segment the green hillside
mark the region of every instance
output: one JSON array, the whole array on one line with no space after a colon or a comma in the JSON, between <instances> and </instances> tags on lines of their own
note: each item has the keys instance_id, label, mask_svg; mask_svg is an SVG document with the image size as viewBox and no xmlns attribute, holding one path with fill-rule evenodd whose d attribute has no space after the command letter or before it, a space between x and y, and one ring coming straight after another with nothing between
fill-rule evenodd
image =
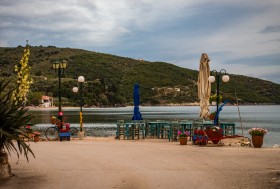
<instances>
[{"instance_id":1,"label":"green hillside","mask_svg":"<svg viewBox=\"0 0 280 189\"><path fill-rule=\"evenodd\" d=\"M58 96L58 75L55 71L51 69L52 62L56 60L68 60L68 65L62 83L62 102L64 106L74 106L78 104L78 95L72 92L72 88L77 85L77 80L78 76L83 75L86 80L83 91L85 104L87 106L120 106L133 105L133 84L137 82L140 86L141 105L158 105L192 103L197 101L197 84L198 71L182 68L169 63L159 62L151 62L122 57L78 49L49 47L30 47L31 52L29 62L31 69L31 74L34 81L28 97L29 100L28 105L38 105L41 95L55 96L56 101ZM224 98L234 99L235 92L240 100L239 104L280 104L280 85L259 79L238 75L230 75L230 81L227 83L221 83L220 90ZM15 80L16 76L13 71L15 64L19 62L23 53L24 47L20 46L16 48L0 48L0 60L1 76ZM212 87L212 93L215 93L215 83Z\"/></svg>"}]
</instances>

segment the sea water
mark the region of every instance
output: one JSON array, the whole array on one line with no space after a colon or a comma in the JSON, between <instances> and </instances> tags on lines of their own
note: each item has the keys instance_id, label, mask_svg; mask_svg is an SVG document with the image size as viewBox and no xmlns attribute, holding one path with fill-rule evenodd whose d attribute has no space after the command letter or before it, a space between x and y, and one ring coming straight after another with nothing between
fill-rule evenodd
<instances>
[{"instance_id":1,"label":"sea water","mask_svg":"<svg viewBox=\"0 0 280 189\"><path fill-rule=\"evenodd\" d=\"M243 130L244 136L250 137L247 130L254 127L259 127L267 129L268 131L264 138L264 145L262 146L271 147L275 145L275 144L280 145L280 119L279 115L280 109L280 105L275 105L263 106L256 105L252 106L224 106L222 111L220 113L220 120L223 122L234 122L236 126L236 134L241 135ZM83 108L83 121L85 127L104 128L116 128L116 124L117 120L131 120L133 113L133 107L119 107L117 108ZM199 119L200 106L140 106L140 111L144 120L155 120L159 119L167 120L176 119L189 120L191 121ZM57 115L57 108L46 108L44 109L33 109L29 111L34 115L33 123L34 123L36 127L50 127L50 117L53 115ZM70 123L72 127L79 127L79 108L63 108L64 116L66 122ZM210 113L216 110L216 106L210 106Z\"/></svg>"}]
</instances>

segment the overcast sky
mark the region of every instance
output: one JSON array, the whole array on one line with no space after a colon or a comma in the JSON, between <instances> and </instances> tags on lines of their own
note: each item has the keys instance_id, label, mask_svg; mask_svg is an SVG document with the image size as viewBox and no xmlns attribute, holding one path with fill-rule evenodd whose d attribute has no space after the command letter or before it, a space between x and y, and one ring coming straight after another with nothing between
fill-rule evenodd
<instances>
[{"instance_id":1,"label":"overcast sky","mask_svg":"<svg viewBox=\"0 0 280 189\"><path fill-rule=\"evenodd\" d=\"M136 59L140 58L150 61L161 61L198 71L201 53L207 53L210 58L210 68L218 70L225 69L229 73L250 76L272 81L280 84L280 0L163 0L40 0L0 0L0 47L16 47L20 45L24 46L27 38L31 46L49 46L77 48L128 57Z\"/></svg>"}]
</instances>

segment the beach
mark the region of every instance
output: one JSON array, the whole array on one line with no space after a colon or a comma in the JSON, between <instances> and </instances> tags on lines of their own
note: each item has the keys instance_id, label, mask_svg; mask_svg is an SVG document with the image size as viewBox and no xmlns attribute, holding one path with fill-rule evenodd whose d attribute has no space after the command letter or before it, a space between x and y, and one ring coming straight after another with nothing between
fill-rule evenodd
<instances>
[{"instance_id":1,"label":"beach","mask_svg":"<svg viewBox=\"0 0 280 189\"><path fill-rule=\"evenodd\" d=\"M280 188L280 148L256 148L236 146L218 146L212 145L202 146L192 145L189 141L187 145L179 145L179 142L168 142L168 140L162 139L120 140L116 140L112 137L88 137L83 140L77 139L69 141L41 141L37 143L30 142L31 147L37 158L30 157L29 163L21 156L18 163L15 153L9 159L12 169L13 177L8 180L0 182L0 188L18 188L22 189L37 188L43 189L48 188L95 188L110 189L114 188L127 189L181 188L203 188L207 189L232 188L263 188Z\"/></svg>"}]
</instances>

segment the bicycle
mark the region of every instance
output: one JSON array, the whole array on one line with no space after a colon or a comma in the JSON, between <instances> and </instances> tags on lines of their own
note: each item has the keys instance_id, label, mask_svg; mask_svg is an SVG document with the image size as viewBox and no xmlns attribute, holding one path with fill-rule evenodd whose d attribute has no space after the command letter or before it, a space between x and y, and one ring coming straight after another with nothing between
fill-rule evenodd
<instances>
[{"instance_id":1,"label":"bicycle","mask_svg":"<svg viewBox=\"0 0 280 189\"><path fill-rule=\"evenodd\" d=\"M59 138L61 142L63 140L63 136L60 136L60 129L57 124L48 128L47 129L45 133L46 138L50 141L54 141L59 139L57 138ZM71 127L69 128L70 136L68 136L67 137L67 141L70 141L70 137L73 139L73 138L77 138L78 136L78 131L79 131L78 129L74 127Z\"/></svg>"}]
</instances>

